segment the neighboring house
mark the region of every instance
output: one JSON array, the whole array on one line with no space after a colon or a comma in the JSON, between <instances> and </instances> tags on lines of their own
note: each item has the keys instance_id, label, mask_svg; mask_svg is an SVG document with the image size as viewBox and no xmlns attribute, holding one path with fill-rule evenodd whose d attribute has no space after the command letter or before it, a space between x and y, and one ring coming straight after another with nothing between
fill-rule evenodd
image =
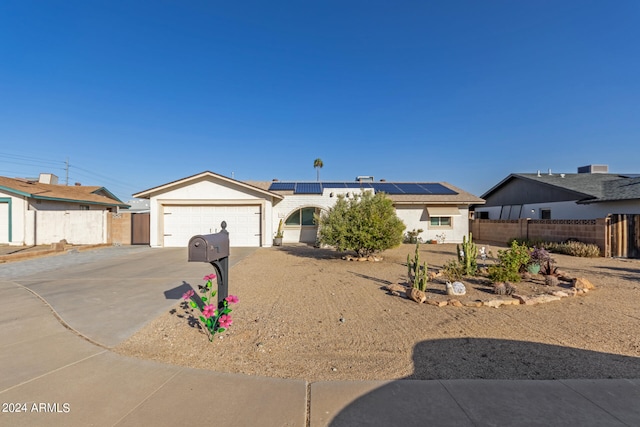
<instances>
[{"instance_id":1,"label":"neighboring house","mask_svg":"<svg viewBox=\"0 0 640 427\"><path fill-rule=\"evenodd\" d=\"M468 232L468 209L471 204L482 204L484 200L446 183L408 183L374 182L372 177L363 177L351 182L243 182L207 171L134 194L136 198L150 199L150 233L151 247L185 247L192 236L220 231L221 221L227 222L231 246L270 247L280 220L284 222L284 243L316 243L317 227L313 222L313 214L333 206L339 194L351 197L364 191L385 192L393 202L398 216L405 223L407 230L424 229L420 237L424 239L435 239L436 235L444 233L448 242L460 242Z\"/></svg>"},{"instance_id":2,"label":"neighboring house","mask_svg":"<svg viewBox=\"0 0 640 427\"><path fill-rule=\"evenodd\" d=\"M47 244L58 242L63 239L75 244L106 243L106 227L105 212L115 212L120 208L129 207L104 187L75 185L73 186L59 185L57 177L52 174L40 174L39 179L25 179L0 177L0 244L22 245Z\"/></svg>"},{"instance_id":3,"label":"neighboring house","mask_svg":"<svg viewBox=\"0 0 640 427\"><path fill-rule=\"evenodd\" d=\"M610 214L640 214L640 176L633 174L609 174L607 165L591 165L578 168L578 173L557 173L511 174L481 196L487 202L482 206L475 206L475 218L497 220L528 218L535 219L560 219L564 220L605 218Z\"/></svg>"}]
</instances>

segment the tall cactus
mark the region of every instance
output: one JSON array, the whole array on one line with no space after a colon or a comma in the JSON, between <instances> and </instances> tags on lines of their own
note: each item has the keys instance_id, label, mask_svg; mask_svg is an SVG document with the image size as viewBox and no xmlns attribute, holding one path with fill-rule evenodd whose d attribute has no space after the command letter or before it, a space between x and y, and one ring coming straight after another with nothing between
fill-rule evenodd
<instances>
[{"instance_id":1,"label":"tall cactus","mask_svg":"<svg viewBox=\"0 0 640 427\"><path fill-rule=\"evenodd\" d=\"M428 279L427 272L427 263L425 262L420 266L419 247L419 243L416 243L415 255L414 256L413 261L407 253L407 260L408 276L409 282L411 282L413 287L418 289L424 292L426 289Z\"/></svg>"},{"instance_id":2,"label":"tall cactus","mask_svg":"<svg viewBox=\"0 0 640 427\"><path fill-rule=\"evenodd\" d=\"M464 235L462 245L457 245L457 250L458 260L463 267L464 274L468 276L472 276L476 274L477 270L477 259L478 251L476 245L472 241L472 233L469 233L469 237L468 241Z\"/></svg>"}]
</instances>

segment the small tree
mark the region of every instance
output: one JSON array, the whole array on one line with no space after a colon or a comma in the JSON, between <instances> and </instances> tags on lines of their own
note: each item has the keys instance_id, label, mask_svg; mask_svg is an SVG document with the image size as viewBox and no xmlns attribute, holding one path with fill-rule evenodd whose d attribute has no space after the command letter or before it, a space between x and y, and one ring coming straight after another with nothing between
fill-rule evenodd
<instances>
[{"instance_id":1,"label":"small tree","mask_svg":"<svg viewBox=\"0 0 640 427\"><path fill-rule=\"evenodd\" d=\"M400 245L402 242L405 225L396 215L392 202L382 192L374 195L370 192L366 192L362 195L349 200L340 194L335 205L322 213L316 220L319 226L319 239L320 243L333 246L339 251L352 250L362 257Z\"/></svg>"}]
</instances>

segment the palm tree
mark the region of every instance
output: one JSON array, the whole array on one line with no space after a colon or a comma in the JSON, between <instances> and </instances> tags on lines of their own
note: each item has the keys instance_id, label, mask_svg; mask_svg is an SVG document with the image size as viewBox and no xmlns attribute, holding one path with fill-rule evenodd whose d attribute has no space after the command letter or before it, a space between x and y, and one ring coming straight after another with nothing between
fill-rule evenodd
<instances>
[{"instance_id":1,"label":"palm tree","mask_svg":"<svg viewBox=\"0 0 640 427\"><path fill-rule=\"evenodd\" d=\"M317 181L319 181L319 171L323 166L323 161L319 158L318 158L314 160L314 168L316 168L317 174Z\"/></svg>"}]
</instances>

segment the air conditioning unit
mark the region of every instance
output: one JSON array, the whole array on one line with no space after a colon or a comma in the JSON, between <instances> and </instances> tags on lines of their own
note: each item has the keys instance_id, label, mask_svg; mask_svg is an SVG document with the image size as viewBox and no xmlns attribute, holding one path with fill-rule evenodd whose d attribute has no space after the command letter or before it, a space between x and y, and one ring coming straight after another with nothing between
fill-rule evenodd
<instances>
[{"instance_id":1,"label":"air conditioning unit","mask_svg":"<svg viewBox=\"0 0 640 427\"><path fill-rule=\"evenodd\" d=\"M586 166L578 167L578 174L582 174L609 173L608 166L609 165L588 165Z\"/></svg>"}]
</instances>

